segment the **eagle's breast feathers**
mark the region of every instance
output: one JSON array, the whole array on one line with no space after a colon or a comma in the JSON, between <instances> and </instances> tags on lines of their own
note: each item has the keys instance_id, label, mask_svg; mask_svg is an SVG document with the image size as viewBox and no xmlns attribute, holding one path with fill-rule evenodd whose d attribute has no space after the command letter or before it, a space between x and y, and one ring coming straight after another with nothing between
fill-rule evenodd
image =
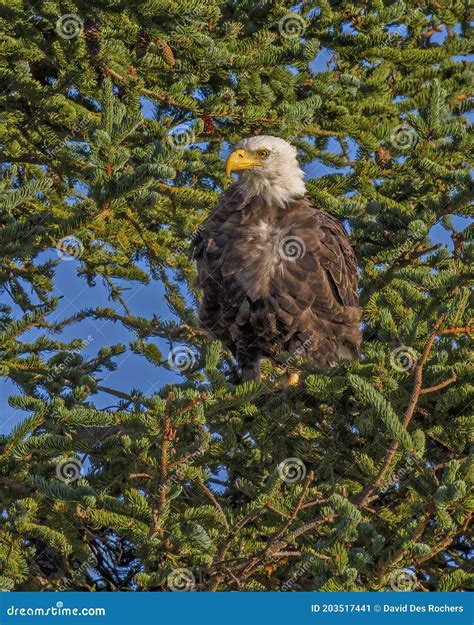
<instances>
[{"instance_id":1,"label":"eagle's breast feathers","mask_svg":"<svg viewBox=\"0 0 474 625\"><path fill-rule=\"evenodd\" d=\"M318 367L325 367L357 355L360 343L360 313L358 301L356 259L346 233L339 221L323 211L315 209L306 197L295 197L285 206L279 206L260 195L246 199L239 185L232 185L223 195L220 202L202 226L193 246L198 269L197 286L202 288L203 298L200 310L200 321L211 335L223 341L243 367L250 367L262 357L274 358L281 352L299 352L304 345L304 358Z\"/></svg>"}]
</instances>

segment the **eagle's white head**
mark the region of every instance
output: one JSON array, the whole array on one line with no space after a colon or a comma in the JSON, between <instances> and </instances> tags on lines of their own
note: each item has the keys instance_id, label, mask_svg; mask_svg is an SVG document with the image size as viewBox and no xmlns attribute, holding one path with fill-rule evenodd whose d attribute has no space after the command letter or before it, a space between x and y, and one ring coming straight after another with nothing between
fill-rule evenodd
<instances>
[{"instance_id":1,"label":"eagle's white head","mask_svg":"<svg viewBox=\"0 0 474 625\"><path fill-rule=\"evenodd\" d=\"M278 137L261 135L243 139L239 142L234 150L229 156L226 163L226 171L229 176L234 170L240 173L240 179L238 185L242 187L246 197L262 196L267 203L272 203L284 208L293 198L305 196L304 172L298 165L296 148L286 141Z\"/></svg>"}]
</instances>

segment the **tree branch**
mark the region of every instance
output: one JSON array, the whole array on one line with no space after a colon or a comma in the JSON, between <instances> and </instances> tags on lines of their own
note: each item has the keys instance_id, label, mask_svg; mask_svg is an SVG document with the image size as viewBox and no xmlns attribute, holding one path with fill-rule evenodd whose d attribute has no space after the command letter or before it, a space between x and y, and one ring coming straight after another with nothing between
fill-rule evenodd
<instances>
[{"instance_id":1,"label":"tree branch","mask_svg":"<svg viewBox=\"0 0 474 625\"><path fill-rule=\"evenodd\" d=\"M422 395L434 392L443 388L456 381L457 377L455 373L453 372L451 376L447 379L444 381L430 387L421 389L420 391L420 395Z\"/></svg>"},{"instance_id":2,"label":"tree branch","mask_svg":"<svg viewBox=\"0 0 474 625\"><path fill-rule=\"evenodd\" d=\"M415 367L414 376L414 382L411 397L402 422L403 428L407 428L413 416L422 388L423 368L426 362L440 327L445 317L444 313L438 319L433 326L431 334L422 354ZM393 441L388 450L384 461L377 475L362 493L358 505L359 508L364 508L373 492L381 483L390 466L394 456L399 446L398 441Z\"/></svg>"}]
</instances>

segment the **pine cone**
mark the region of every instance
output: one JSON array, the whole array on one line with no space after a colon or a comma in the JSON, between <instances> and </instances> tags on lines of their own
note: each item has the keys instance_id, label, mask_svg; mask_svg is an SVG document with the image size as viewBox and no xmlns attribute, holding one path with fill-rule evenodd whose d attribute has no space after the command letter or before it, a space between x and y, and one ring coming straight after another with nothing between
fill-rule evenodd
<instances>
[{"instance_id":1,"label":"pine cone","mask_svg":"<svg viewBox=\"0 0 474 625\"><path fill-rule=\"evenodd\" d=\"M212 134L214 130L215 127L214 122L209 112L205 111L203 115L204 125L204 132L207 134Z\"/></svg>"},{"instance_id":2,"label":"pine cone","mask_svg":"<svg viewBox=\"0 0 474 625\"><path fill-rule=\"evenodd\" d=\"M94 20L90 19L86 19L84 25L84 34L86 45L89 55L90 64L94 69L101 83L103 78L103 74L99 59L100 49L101 49L100 38L100 31L98 26Z\"/></svg>"},{"instance_id":3,"label":"pine cone","mask_svg":"<svg viewBox=\"0 0 474 625\"><path fill-rule=\"evenodd\" d=\"M150 45L150 39L147 32L145 30L141 29L138 34L136 44L136 54L140 57L144 56L147 52Z\"/></svg>"},{"instance_id":4,"label":"pine cone","mask_svg":"<svg viewBox=\"0 0 474 625\"><path fill-rule=\"evenodd\" d=\"M378 165L383 168L384 168L391 159L392 157L389 151L389 150L382 146L381 146L376 150L375 155L375 160Z\"/></svg>"},{"instance_id":5,"label":"pine cone","mask_svg":"<svg viewBox=\"0 0 474 625\"><path fill-rule=\"evenodd\" d=\"M169 66L174 66L176 62L173 52L171 48L167 42L160 40L162 39L157 39L157 44L161 47L163 52L163 56L166 62Z\"/></svg>"},{"instance_id":6,"label":"pine cone","mask_svg":"<svg viewBox=\"0 0 474 625\"><path fill-rule=\"evenodd\" d=\"M86 19L84 25L84 35L88 52L91 57L97 57L100 52L100 32L96 22L90 19Z\"/></svg>"}]
</instances>

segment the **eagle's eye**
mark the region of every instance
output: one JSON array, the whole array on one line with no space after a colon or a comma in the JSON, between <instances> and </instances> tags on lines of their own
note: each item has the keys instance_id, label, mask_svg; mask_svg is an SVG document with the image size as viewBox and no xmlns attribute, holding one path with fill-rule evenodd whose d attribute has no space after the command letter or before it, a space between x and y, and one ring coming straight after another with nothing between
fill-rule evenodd
<instances>
[{"instance_id":1,"label":"eagle's eye","mask_svg":"<svg viewBox=\"0 0 474 625\"><path fill-rule=\"evenodd\" d=\"M265 159L269 157L270 153L270 151L269 150L264 148L265 149L260 149L256 151L257 156L262 159Z\"/></svg>"}]
</instances>

